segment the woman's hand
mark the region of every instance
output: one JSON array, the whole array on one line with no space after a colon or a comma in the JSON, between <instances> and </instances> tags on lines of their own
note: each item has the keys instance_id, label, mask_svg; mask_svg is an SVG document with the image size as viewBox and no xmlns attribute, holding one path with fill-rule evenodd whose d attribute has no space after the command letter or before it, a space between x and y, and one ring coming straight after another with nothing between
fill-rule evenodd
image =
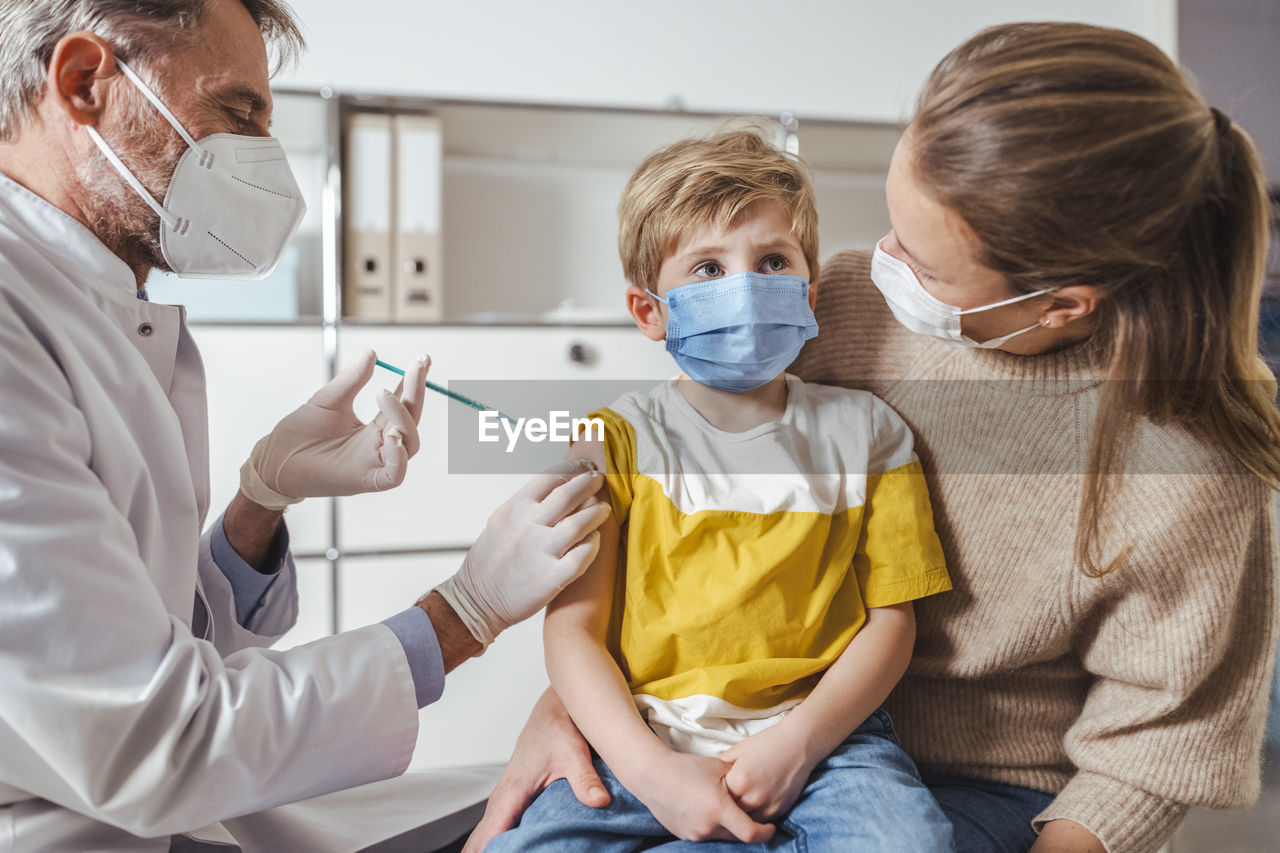
<instances>
[{"instance_id":1,"label":"woman's hand","mask_svg":"<svg viewBox=\"0 0 1280 853\"><path fill-rule=\"evenodd\" d=\"M506 771L490 797L483 818L470 835L463 853L479 853L492 838L515 825L534 798L552 781L563 778L569 782L578 800L589 807L598 808L609 804L610 797L593 768L590 749L553 691L548 689L538 701L519 737Z\"/></svg>"},{"instance_id":2,"label":"woman's hand","mask_svg":"<svg viewBox=\"0 0 1280 853\"><path fill-rule=\"evenodd\" d=\"M729 792L743 809L757 821L773 821L788 812L798 799L817 762L806 755L805 745L794 731L785 725L785 720L750 736L736 744L719 757L731 765L725 779Z\"/></svg>"},{"instance_id":3,"label":"woman's hand","mask_svg":"<svg viewBox=\"0 0 1280 853\"><path fill-rule=\"evenodd\" d=\"M734 799L724 781L730 765L716 758L680 753L664 749L641 772L642 780L631 779L628 789L647 806L658 821L677 838L690 841L701 841L713 839L736 840L746 843L764 843L773 837L775 826L755 822Z\"/></svg>"},{"instance_id":4,"label":"woman's hand","mask_svg":"<svg viewBox=\"0 0 1280 853\"><path fill-rule=\"evenodd\" d=\"M1070 820L1056 819L1047 822L1042 828L1038 838L1031 848L1031 853L1106 853L1105 847L1100 840L1082 825Z\"/></svg>"}]
</instances>

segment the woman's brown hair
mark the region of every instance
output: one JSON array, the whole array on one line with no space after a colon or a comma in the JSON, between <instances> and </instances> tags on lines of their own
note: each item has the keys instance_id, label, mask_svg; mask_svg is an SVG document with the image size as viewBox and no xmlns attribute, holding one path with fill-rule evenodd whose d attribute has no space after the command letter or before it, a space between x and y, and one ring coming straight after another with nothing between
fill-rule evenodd
<instances>
[{"instance_id":1,"label":"woman's brown hair","mask_svg":"<svg viewBox=\"0 0 1280 853\"><path fill-rule=\"evenodd\" d=\"M1280 485L1280 414L1275 406L1276 382L1258 355L1257 326L1269 231L1267 195L1257 152L1245 131L1208 106L1177 66L1151 42L1126 31L1072 23L1025 23L990 27L951 52L933 71L920 96L910 131L914 173L938 201L964 219L981 242L979 262L1005 275L1012 288L1021 293L1087 283L1102 291L1094 339L1102 352L1107 376L1094 429L1075 549L1076 559L1089 575L1105 572L1096 544L1113 472L1124 472L1127 447L1141 418L1156 424L1183 423L1274 488Z\"/></svg>"}]
</instances>

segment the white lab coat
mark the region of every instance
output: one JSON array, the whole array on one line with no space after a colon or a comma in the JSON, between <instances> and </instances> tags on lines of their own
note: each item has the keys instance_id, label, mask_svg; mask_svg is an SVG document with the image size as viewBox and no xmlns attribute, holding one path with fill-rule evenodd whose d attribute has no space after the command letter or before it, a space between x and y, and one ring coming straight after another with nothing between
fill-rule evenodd
<instances>
[{"instance_id":1,"label":"white lab coat","mask_svg":"<svg viewBox=\"0 0 1280 853\"><path fill-rule=\"evenodd\" d=\"M391 630L379 624L279 653L263 648L292 623L297 598L289 576L273 585L264 637L237 626L230 585L214 563L201 531L208 507L207 421L203 369L179 308L138 301L131 271L78 222L0 174L0 851L167 850L170 835L264 808L399 774L408 766L418 729L413 681L403 649Z\"/></svg>"}]
</instances>

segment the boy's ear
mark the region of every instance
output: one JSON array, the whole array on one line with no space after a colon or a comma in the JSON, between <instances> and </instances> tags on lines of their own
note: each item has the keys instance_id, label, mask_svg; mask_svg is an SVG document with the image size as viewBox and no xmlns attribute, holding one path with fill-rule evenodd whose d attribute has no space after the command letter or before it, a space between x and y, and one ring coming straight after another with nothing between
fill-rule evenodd
<instances>
[{"instance_id":1,"label":"boy's ear","mask_svg":"<svg viewBox=\"0 0 1280 853\"><path fill-rule=\"evenodd\" d=\"M642 333L651 340L658 341L666 339L666 312L662 303L645 290L635 285L628 285L625 295L627 310Z\"/></svg>"},{"instance_id":2,"label":"boy's ear","mask_svg":"<svg viewBox=\"0 0 1280 853\"><path fill-rule=\"evenodd\" d=\"M819 283L818 279L816 276L810 280L808 291L808 302L811 310L815 310Z\"/></svg>"}]
</instances>

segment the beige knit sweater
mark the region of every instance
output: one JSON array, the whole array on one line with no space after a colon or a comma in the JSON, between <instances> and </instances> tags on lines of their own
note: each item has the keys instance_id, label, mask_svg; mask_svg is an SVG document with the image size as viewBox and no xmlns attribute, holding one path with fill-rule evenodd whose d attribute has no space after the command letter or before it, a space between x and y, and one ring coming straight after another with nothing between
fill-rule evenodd
<instances>
[{"instance_id":1,"label":"beige knit sweater","mask_svg":"<svg viewBox=\"0 0 1280 853\"><path fill-rule=\"evenodd\" d=\"M821 330L791 370L805 379L866 388L889 402L914 430L954 590L916 602L918 634L913 663L887 704L907 751L925 771L1019 784L1058 794L1036 823L1067 817L1090 829L1112 853L1155 850L1171 835L1190 804L1232 808L1252 803L1259 791L1261 743L1277 633L1277 543L1273 494L1225 455L1175 427L1144 427L1130 456L1129 471L1105 518L1104 555L1128 551L1116 570L1099 580L1084 576L1071 557L1088 442L1100 387L1100 372L1089 344L1042 356L1029 357L939 344L900 328L869 278L869 255L845 252L823 266L817 310Z\"/></svg>"}]
</instances>

